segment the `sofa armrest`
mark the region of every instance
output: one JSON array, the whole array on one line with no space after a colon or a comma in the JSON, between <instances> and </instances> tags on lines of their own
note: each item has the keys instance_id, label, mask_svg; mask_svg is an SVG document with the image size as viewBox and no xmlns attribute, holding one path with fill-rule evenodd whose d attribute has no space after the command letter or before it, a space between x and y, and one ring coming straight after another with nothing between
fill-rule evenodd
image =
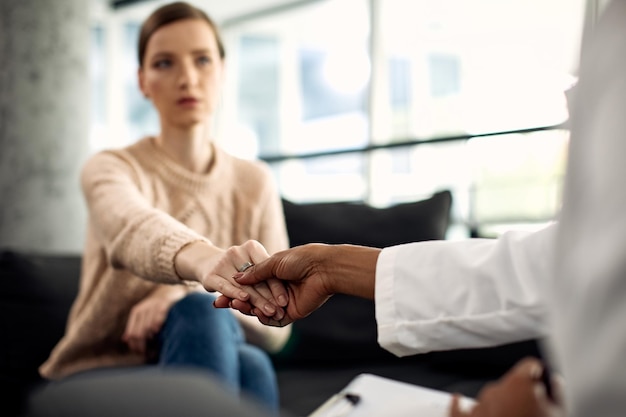
<instances>
[{"instance_id":1,"label":"sofa armrest","mask_svg":"<svg viewBox=\"0 0 626 417\"><path fill-rule=\"evenodd\" d=\"M64 332L68 312L77 293L81 259L79 255L43 255L22 253L14 251L5 250L0 252L0 334L4 335L0 348L0 390L7 401L2 407L12 415L17 413L30 389L40 382L38 368L45 360Z\"/></svg>"}]
</instances>

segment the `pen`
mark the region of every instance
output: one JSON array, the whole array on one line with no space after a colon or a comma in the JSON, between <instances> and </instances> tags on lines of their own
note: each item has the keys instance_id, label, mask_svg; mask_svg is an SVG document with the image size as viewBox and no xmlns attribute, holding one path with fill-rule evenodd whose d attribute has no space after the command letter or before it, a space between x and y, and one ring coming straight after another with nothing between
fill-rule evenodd
<instances>
[{"instance_id":1,"label":"pen","mask_svg":"<svg viewBox=\"0 0 626 417\"><path fill-rule=\"evenodd\" d=\"M357 394L349 393L344 393L340 399L342 406L335 409L335 408L331 409L329 414L327 414L327 417L344 417L348 415L352 410L360 401L361 397Z\"/></svg>"}]
</instances>

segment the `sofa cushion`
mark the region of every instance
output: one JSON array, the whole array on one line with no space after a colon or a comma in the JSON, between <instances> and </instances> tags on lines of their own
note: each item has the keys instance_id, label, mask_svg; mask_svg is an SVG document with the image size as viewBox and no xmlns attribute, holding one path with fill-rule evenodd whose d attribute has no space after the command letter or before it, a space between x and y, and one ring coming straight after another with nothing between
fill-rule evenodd
<instances>
[{"instance_id":1,"label":"sofa cushion","mask_svg":"<svg viewBox=\"0 0 626 417\"><path fill-rule=\"evenodd\" d=\"M291 246L314 242L334 244L346 243L383 248L388 246L417 241L444 239L448 225L452 200L450 191L441 191L424 200L399 204L386 208L376 208L360 203L341 202L329 203L299 204L283 201L286 222ZM346 364L367 361L371 363L388 361L394 356L378 346L374 301L338 294L332 297L320 308L307 317L293 324L292 335L286 347L273 358L276 365L299 365L310 366Z\"/></svg>"},{"instance_id":2,"label":"sofa cushion","mask_svg":"<svg viewBox=\"0 0 626 417\"><path fill-rule=\"evenodd\" d=\"M438 192L423 200L399 204L384 208L376 208L363 203L341 202L298 204L283 199L284 211L291 247L313 242L335 244L347 243L381 248L399 244L417 241L443 239L447 230L452 199L450 191L445 190Z\"/></svg>"},{"instance_id":3,"label":"sofa cushion","mask_svg":"<svg viewBox=\"0 0 626 417\"><path fill-rule=\"evenodd\" d=\"M80 270L80 256L43 255L23 254L11 251L0 251L0 333L4 337L0 346L0 390L12 401L8 408L18 407L26 390L39 381L38 366L45 361L53 347L63 335L67 316L72 303L77 293Z\"/></svg>"}]
</instances>

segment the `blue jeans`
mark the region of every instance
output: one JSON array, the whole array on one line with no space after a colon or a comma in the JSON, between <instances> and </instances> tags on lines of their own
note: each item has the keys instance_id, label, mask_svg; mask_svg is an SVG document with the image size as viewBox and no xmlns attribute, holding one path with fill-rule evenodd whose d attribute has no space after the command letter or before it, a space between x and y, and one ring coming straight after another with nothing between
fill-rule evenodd
<instances>
[{"instance_id":1,"label":"blue jeans","mask_svg":"<svg viewBox=\"0 0 626 417\"><path fill-rule=\"evenodd\" d=\"M229 310L213 308L214 295L206 293L192 293L174 304L170 310L159 336L161 346L158 364L164 366L181 366L207 369L237 393L241 392L264 404L271 411L278 415L278 388L275 372L268 355L258 347L246 343L240 325Z\"/></svg>"}]
</instances>

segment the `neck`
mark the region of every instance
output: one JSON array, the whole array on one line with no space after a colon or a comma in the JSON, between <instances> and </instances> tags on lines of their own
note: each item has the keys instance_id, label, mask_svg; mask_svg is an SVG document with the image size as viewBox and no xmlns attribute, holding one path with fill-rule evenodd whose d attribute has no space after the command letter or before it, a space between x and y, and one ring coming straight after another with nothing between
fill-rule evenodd
<instances>
[{"instance_id":1,"label":"neck","mask_svg":"<svg viewBox=\"0 0 626 417\"><path fill-rule=\"evenodd\" d=\"M211 140L209 134L210 126L206 125L196 125L190 128L183 128L166 126L162 126L160 135L156 137L156 143L173 159L182 166L193 172L200 173L208 172L213 156L210 144Z\"/></svg>"}]
</instances>

